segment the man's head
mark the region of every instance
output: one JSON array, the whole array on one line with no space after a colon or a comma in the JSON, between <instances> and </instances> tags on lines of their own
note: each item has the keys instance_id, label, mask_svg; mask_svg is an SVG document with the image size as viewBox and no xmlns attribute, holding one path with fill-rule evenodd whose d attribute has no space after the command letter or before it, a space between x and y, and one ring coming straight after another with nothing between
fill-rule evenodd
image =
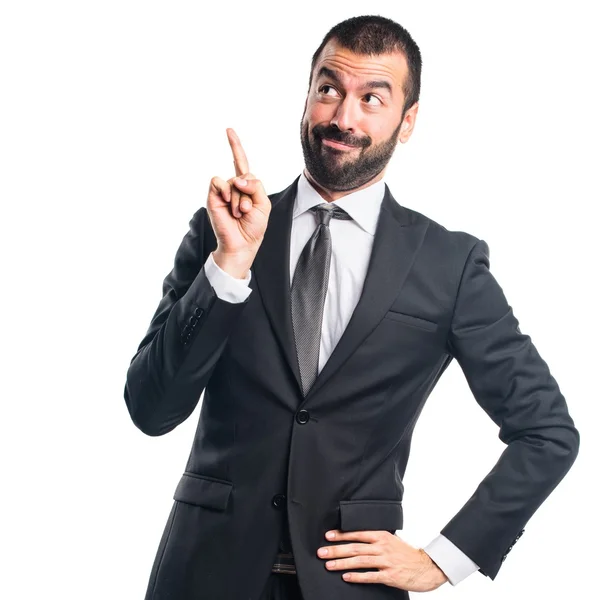
<instances>
[{"instance_id":1,"label":"man's head","mask_svg":"<svg viewBox=\"0 0 600 600\"><path fill-rule=\"evenodd\" d=\"M354 190L380 178L398 142L406 142L412 133L418 108L422 62L419 48L405 29L390 19L378 16L359 16L339 23L328 32L313 56L307 97L301 124L301 138L306 167L313 180L325 189L338 192Z\"/></svg>"}]
</instances>

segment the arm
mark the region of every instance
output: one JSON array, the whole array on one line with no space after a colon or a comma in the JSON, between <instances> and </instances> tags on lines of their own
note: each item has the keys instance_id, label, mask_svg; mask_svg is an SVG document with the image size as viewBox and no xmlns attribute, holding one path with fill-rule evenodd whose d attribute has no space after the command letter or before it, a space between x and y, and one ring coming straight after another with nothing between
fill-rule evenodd
<instances>
[{"instance_id":1,"label":"arm","mask_svg":"<svg viewBox=\"0 0 600 600\"><path fill-rule=\"evenodd\" d=\"M458 291L448 339L448 349L460 365L476 400L499 428L499 438L507 445L496 464L479 485L472 496L441 532L479 566L482 573L494 579L512 546L523 532L525 524L566 474L576 458L579 447L579 434L569 414L565 400L545 361L541 358L530 338L519 331L518 324L500 286L489 270L489 248L485 241L478 239L467 258Z\"/></svg>"},{"instance_id":2,"label":"arm","mask_svg":"<svg viewBox=\"0 0 600 600\"><path fill-rule=\"evenodd\" d=\"M205 207L201 207L190 220L189 228L176 253L173 268L163 281L163 296L127 372L124 396L129 413L136 426L148 435L162 435L172 430L192 413L224 349L230 332L244 308L246 302L232 303L218 297L207 278L204 263L209 252L216 244Z\"/></svg>"}]
</instances>

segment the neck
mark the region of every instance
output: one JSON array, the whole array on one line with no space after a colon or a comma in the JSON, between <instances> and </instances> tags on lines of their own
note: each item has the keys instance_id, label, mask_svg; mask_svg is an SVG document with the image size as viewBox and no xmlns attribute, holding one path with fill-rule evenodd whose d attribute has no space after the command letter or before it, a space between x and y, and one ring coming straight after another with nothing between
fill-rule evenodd
<instances>
[{"instance_id":1,"label":"neck","mask_svg":"<svg viewBox=\"0 0 600 600\"><path fill-rule=\"evenodd\" d=\"M331 190L324 187L315 181L309 171L305 167L304 174L307 179L312 185L323 199L329 202L340 199L345 196L368 187L379 181L383 178L386 169L383 169L379 174L369 181L361 186L350 190L342 191Z\"/></svg>"}]
</instances>

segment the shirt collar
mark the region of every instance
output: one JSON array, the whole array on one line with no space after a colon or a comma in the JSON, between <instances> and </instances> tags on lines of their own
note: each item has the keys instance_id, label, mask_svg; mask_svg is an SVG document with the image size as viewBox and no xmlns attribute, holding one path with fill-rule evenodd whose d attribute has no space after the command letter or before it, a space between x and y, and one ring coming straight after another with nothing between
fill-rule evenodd
<instances>
[{"instance_id":1,"label":"shirt collar","mask_svg":"<svg viewBox=\"0 0 600 600\"><path fill-rule=\"evenodd\" d=\"M353 192L333 202L345 210L359 226L369 233L374 236L381 205L385 190L385 183L382 179L359 191ZM296 200L293 215L293 219L316 205L326 202L308 180L303 172L298 180Z\"/></svg>"}]
</instances>

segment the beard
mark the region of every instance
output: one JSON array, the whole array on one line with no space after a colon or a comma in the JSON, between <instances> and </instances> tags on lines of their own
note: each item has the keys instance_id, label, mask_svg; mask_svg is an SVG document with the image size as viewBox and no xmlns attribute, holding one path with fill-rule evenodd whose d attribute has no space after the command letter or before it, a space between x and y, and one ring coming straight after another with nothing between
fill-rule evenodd
<instances>
[{"instance_id":1,"label":"beard","mask_svg":"<svg viewBox=\"0 0 600 600\"><path fill-rule=\"evenodd\" d=\"M397 138L402 122L402 118L399 124L389 139L374 146L370 137L359 137L343 132L336 126L316 125L309 135L308 124L301 123L301 141L305 162L305 166L316 182L324 188L334 191L348 191L358 188L367 183L380 173L388 163L392 156L397 143ZM357 157L353 159L343 156L349 152L327 146L322 143L323 137L339 142L358 147L360 151Z\"/></svg>"}]
</instances>

